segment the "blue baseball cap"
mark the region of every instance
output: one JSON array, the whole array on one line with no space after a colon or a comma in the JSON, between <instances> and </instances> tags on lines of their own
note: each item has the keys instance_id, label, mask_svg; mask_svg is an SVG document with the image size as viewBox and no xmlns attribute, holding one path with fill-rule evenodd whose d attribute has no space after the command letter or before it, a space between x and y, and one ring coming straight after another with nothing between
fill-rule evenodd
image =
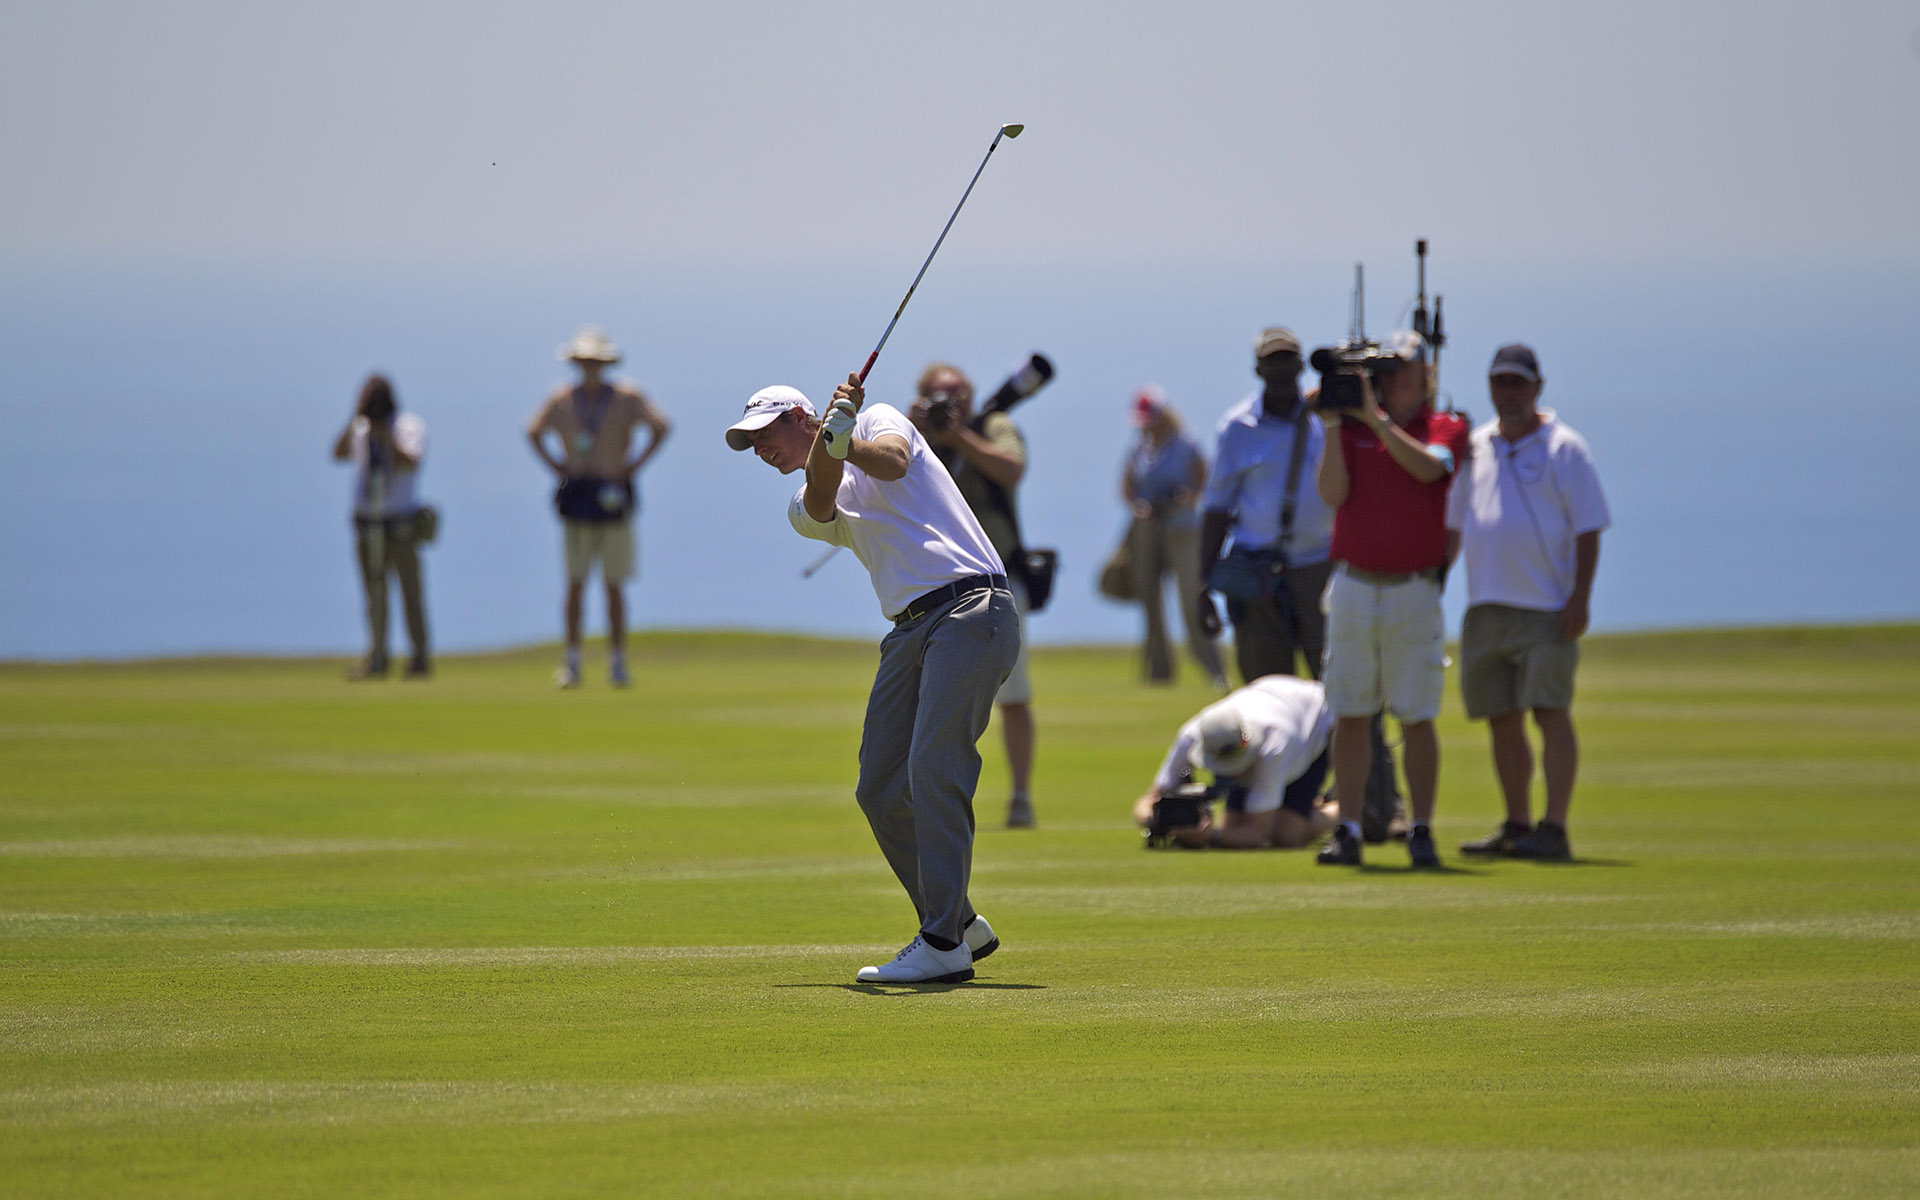
<instances>
[{"instance_id":1,"label":"blue baseball cap","mask_svg":"<svg viewBox=\"0 0 1920 1200\"><path fill-rule=\"evenodd\" d=\"M1511 375L1536 383L1543 381L1535 352L1527 344L1513 343L1501 347L1496 351L1489 369L1489 376Z\"/></svg>"}]
</instances>

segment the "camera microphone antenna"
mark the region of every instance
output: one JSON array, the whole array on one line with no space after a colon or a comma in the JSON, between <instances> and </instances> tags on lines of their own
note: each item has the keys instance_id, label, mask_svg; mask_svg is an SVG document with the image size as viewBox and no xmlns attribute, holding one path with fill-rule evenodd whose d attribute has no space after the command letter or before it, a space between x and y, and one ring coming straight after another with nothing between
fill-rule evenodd
<instances>
[{"instance_id":1,"label":"camera microphone antenna","mask_svg":"<svg viewBox=\"0 0 1920 1200\"><path fill-rule=\"evenodd\" d=\"M1415 241L1417 265L1417 296L1413 319L1413 330L1431 346L1434 383L1437 390L1439 376L1440 354L1446 342L1441 296L1436 293L1430 319L1427 307L1426 282L1426 259L1429 242L1423 238Z\"/></svg>"},{"instance_id":2,"label":"camera microphone antenna","mask_svg":"<svg viewBox=\"0 0 1920 1200\"><path fill-rule=\"evenodd\" d=\"M974 175L930 252L906 293L878 343L858 373L858 380L863 383L934 257L1002 138L1015 139L1024 131L1024 124L1009 123L1001 125Z\"/></svg>"}]
</instances>

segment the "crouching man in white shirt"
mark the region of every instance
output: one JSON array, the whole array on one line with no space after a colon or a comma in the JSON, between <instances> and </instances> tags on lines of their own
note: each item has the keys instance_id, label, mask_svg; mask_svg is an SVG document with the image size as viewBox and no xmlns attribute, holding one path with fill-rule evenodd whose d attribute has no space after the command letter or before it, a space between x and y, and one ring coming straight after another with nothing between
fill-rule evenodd
<instances>
[{"instance_id":1,"label":"crouching man in white shirt","mask_svg":"<svg viewBox=\"0 0 1920 1200\"><path fill-rule=\"evenodd\" d=\"M1191 848L1300 848L1311 844L1331 827L1334 819L1318 793L1328 771L1328 748L1335 721L1321 683L1277 674L1259 678L1199 712L1181 728L1150 790L1135 803L1134 818L1143 827L1152 827L1155 804L1191 779L1194 770L1209 771L1226 798L1221 824L1214 825L1209 806L1199 807L1197 824L1166 830L1176 843Z\"/></svg>"},{"instance_id":2,"label":"crouching man in white shirt","mask_svg":"<svg viewBox=\"0 0 1920 1200\"><path fill-rule=\"evenodd\" d=\"M1000 941L968 899L975 820L972 803L982 763L976 744L987 727L996 694L1021 649L1018 618L1002 561L929 445L903 414L886 404L863 410L863 390L856 375L838 387L824 421L800 391L779 385L760 390L725 436L731 449L752 451L783 475L804 469L805 483L788 504L790 524L803 536L851 549L868 571L883 613L895 626L881 643L881 660L864 721L856 797L890 866L916 907L920 931L891 962L858 970L860 982L903 984L964 982L974 976L973 962L997 950Z\"/></svg>"}]
</instances>

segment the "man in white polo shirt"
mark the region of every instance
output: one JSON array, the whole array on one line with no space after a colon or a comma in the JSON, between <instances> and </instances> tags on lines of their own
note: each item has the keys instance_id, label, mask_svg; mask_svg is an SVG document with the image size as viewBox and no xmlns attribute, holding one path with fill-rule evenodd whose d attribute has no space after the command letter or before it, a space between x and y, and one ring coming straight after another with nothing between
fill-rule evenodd
<instances>
[{"instance_id":1,"label":"man in white polo shirt","mask_svg":"<svg viewBox=\"0 0 1920 1200\"><path fill-rule=\"evenodd\" d=\"M838 387L824 421L801 392L781 385L760 390L725 436L732 450L748 449L784 475L804 469L805 483L788 504L789 521L800 535L851 549L868 571L883 613L895 626L881 643L881 660L864 721L856 796L882 851L916 908L920 931L891 962L858 970L862 983L960 983L974 977L973 962L997 950L999 940L968 899L975 822L972 803L982 763L976 744L987 727L996 694L1020 652L1019 620L1002 561L932 448L903 413L884 404L865 409L857 375Z\"/></svg>"},{"instance_id":2,"label":"man in white polo shirt","mask_svg":"<svg viewBox=\"0 0 1920 1200\"><path fill-rule=\"evenodd\" d=\"M1611 520L1587 445L1579 434L1536 404L1544 383L1534 351L1517 342L1497 350L1490 367L1489 388L1497 419L1473 431L1471 458L1454 483L1447 511L1448 557L1465 556L1469 605L1461 636L1461 687L1468 717L1489 720L1494 763L1506 805L1506 821L1491 836L1460 846L1463 853L1554 860L1571 859L1566 823L1577 771L1578 745L1570 712L1580 636L1586 631L1601 534ZM1533 760L1524 721L1529 710L1541 732L1547 809L1538 825L1531 825L1530 794Z\"/></svg>"}]
</instances>

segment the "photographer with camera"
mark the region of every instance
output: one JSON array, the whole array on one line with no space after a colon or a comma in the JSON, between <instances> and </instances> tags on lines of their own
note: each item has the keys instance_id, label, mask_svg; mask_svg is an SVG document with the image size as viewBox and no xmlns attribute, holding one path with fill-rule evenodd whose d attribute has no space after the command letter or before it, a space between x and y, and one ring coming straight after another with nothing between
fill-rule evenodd
<instances>
[{"instance_id":1,"label":"photographer with camera","mask_svg":"<svg viewBox=\"0 0 1920 1200\"><path fill-rule=\"evenodd\" d=\"M1012 786L1004 823L1009 828L1032 828L1035 820L1030 786L1037 738L1026 639L1026 621L1032 598L1021 565L1025 559L1016 509L1017 489L1027 470L1026 448L1022 433L1004 411L991 411L975 416L973 387L964 373L951 364L933 363L922 372L908 416L951 475L967 505L1005 565L1019 616L1020 652L996 697Z\"/></svg>"},{"instance_id":2,"label":"photographer with camera","mask_svg":"<svg viewBox=\"0 0 1920 1200\"><path fill-rule=\"evenodd\" d=\"M390 381L380 374L369 375L358 395L352 418L333 443L332 459L354 464L352 514L369 637L368 655L348 673L355 681L382 678L388 674L389 574L399 582L404 613L413 652L403 675L408 679L424 678L431 672L418 545L431 539L434 516L417 498L417 478L425 455L426 425L416 414L400 412Z\"/></svg>"},{"instance_id":3,"label":"photographer with camera","mask_svg":"<svg viewBox=\"0 0 1920 1200\"><path fill-rule=\"evenodd\" d=\"M1149 847L1175 845L1191 848L1300 848L1313 843L1333 822L1319 806L1319 790L1328 770L1328 746L1334 722L1320 683L1279 675L1260 678L1204 709L1182 727L1150 790L1135 803L1134 818L1145 829ZM1215 797L1226 800L1220 824L1213 823L1210 804ZM1195 769L1212 773L1212 787L1192 782Z\"/></svg>"},{"instance_id":4,"label":"photographer with camera","mask_svg":"<svg viewBox=\"0 0 1920 1200\"><path fill-rule=\"evenodd\" d=\"M1236 661L1244 683L1272 674L1296 675L1296 654L1304 661L1306 675L1320 677L1325 633L1320 599L1330 572L1331 510L1307 482L1322 456L1323 429L1309 418L1298 383L1302 367L1300 342L1290 330L1278 326L1265 329L1254 341L1254 370L1263 387L1227 411L1219 423L1212 475L1205 490L1199 556L1207 591L1221 592L1234 628ZM1222 623L1209 593L1203 591L1195 606L1201 629L1208 638L1219 635ZM1231 552L1221 556L1231 531Z\"/></svg>"},{"instance_id":5,"label":"photographer with camera","mask_svg":"<svg viewBox=\"0 0 1920 1200\"><path fill-rule=\"evenodd\" d=\"M1334 512L1332 558L1339 564L1326 592L1327 652L1324 677L1337 724L1332 747L1341 821L1316 861L1325 865L1360 865L1362 808L1373 757L1368 725L1384 704L1400 720L1412 817L1407 850L1415 868L1441 865L1430 830L1437 792L1439 750L1433 722L1439 711L1445 666L1442 585L1447 557L1445 518L1449 481L1469 452L1467 423L1455 414L1435 412L1427 342L1413 331L1399 331L1376 347L1369 343L1315 351L1313 362L1323 375L1316 406L1328 436L1316 480L1318 494Z\"/></svg>"},{"instance_id":6,"label":"photographer with camera","mask_svg":"<svg viewBox=\"0 0 1920 1200\"><path fill-rule=\"evenodd\" d=\"M562 522L567 580L565 606L566 658L554 681L563 689L580 686L584 590L595 562L599 564L606 595L612 685L623 688L629 680L624 653L626 622L624 586L634 573L637 553L632 518L638 506L634 478L659 450L671 426L666 418L637 388L605 379L606 370L621 360L621 352L595 327L584 327L556 353L580 373L579 383L557 389L545 402L526 431L534 452L559 480L553 502ZM643 426L649 433L648 443L637 456L629 458L634 432ZM549 433L559 440L563 452L556 457L545 444Z\"/></svg>"}]
</instances>

